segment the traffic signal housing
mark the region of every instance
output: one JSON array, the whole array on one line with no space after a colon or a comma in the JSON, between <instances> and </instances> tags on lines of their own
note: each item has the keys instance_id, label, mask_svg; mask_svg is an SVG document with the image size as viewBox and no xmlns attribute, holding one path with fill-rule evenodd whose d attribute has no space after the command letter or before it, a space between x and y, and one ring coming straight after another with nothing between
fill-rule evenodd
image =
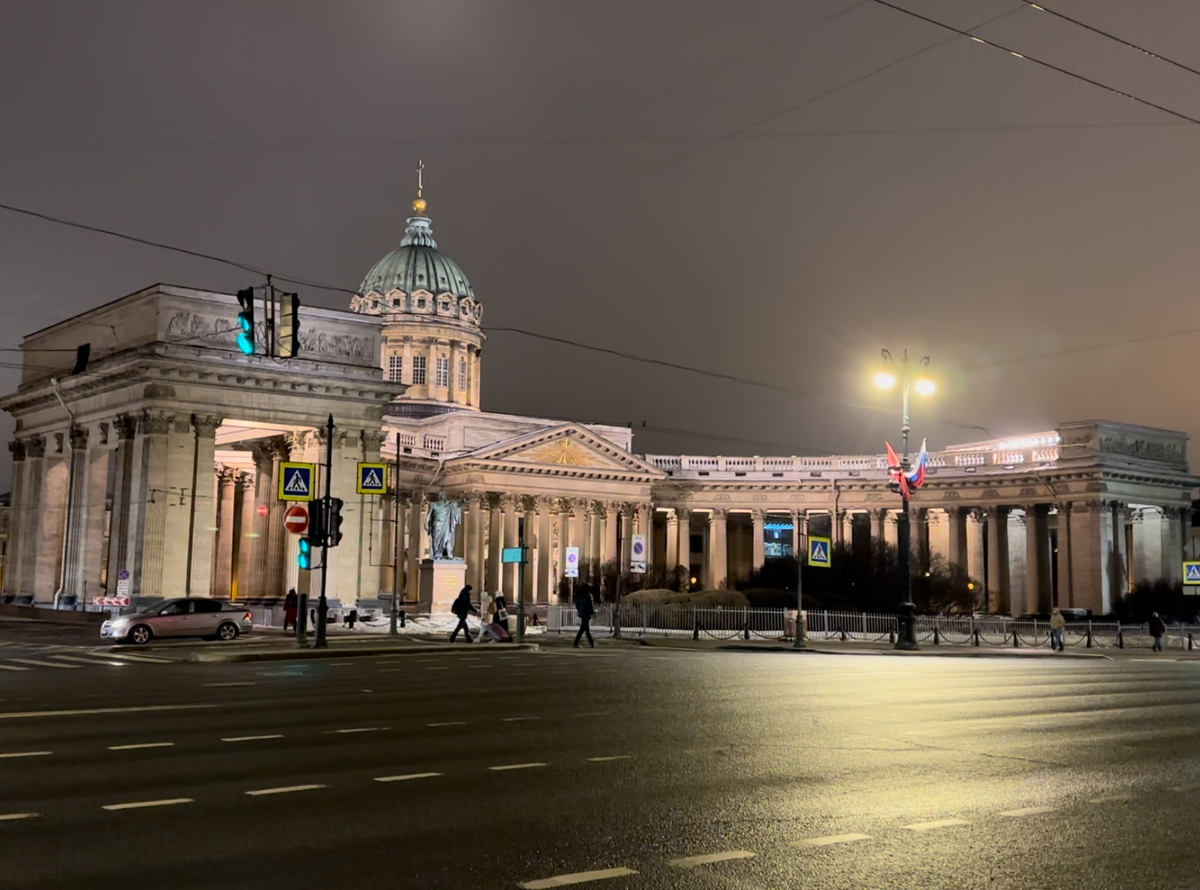
<instances>
[{"instance_id":1,"label":"traffic signal housing","mask_svg":"<svg viewBox=\"0 0 1200 890\"><path fill-rule=\"evenodd\" d=\"M252 355L256 353L256 335L254 311L254 288L247 288L238 291L237 297L242 309L238 316L239 331L237 341L240 350L247 355Z\"/></svg>"},{"instance_id":2,"label":"traffic signal housing","mask_svg":"<svg viewBox=\"0 0 1200 890\"><path fill-rule=\"evenodd\" d=\"M296 293L285 293L280 295L280 357L286 358L295 357L300 352L300 344L299 340L300 324L299 312L300 302Z\"/></svg>"},{"instance_id":3,"label":"traffic signal housing","mask_svg":"<svg viewBox=\"0 0 1200 890\"><path fill-rule=\"evenodd\" d=\"M314 568L316 559L315 552L316 547L319 546L319 542L307 535L300 538L299 547L298 564L301 569L310 570Z\"/></svg>"},{"instance_id":4,"label":"traffic signal housing","mask_svg":"<svg viewBox=\"0 0 1200 890\"><path fill-rule=\"evenodd\" d=\"M327 546L333 547L338 545L341 541L343 536L341 529L342 520L341 511L344 504L344 500L337 498L330 498L328 511Z\"/></svg>"}]
</instances>

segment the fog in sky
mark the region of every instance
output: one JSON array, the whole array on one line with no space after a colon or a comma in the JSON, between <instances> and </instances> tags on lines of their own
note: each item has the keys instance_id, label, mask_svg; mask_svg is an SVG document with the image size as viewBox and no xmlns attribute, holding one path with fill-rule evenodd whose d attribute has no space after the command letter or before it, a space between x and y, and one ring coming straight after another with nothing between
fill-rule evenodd
<instances>
[{"instance_id":1,"label":"fog in sky","mask_svg":"<svg viewBox=\"0 0 1200 890\"><path fill-rule=\"evenodd\" d=\"M898 436L898 401L868 389L881 347L932 357L942 391L914 408L914 436L935 446L1049 429L1061 421L1100 418L1200 432L1192 401L1194 353L1200 330L1194 303L1200 127L867 0L429 0L0 2L0 201L354 290L373 263L400 242L422 159L429 210L440 247L464 268L485 308L484 407L490 411L645 425L634 437L637 452L711 454L877 453ZM21 335L158 281L226 292L261 282L230 268L0 211L0 391L15 389ZM1013 0L895 0L901 6L1200 119L1200 78ZM1200 4L1178 0L1045 0L1054 9L1200 69ZM763 389L494 329L515 328L773 385ZM301 288L304 303L345 309L347 295Z\"/></svg>"}]
</instances>

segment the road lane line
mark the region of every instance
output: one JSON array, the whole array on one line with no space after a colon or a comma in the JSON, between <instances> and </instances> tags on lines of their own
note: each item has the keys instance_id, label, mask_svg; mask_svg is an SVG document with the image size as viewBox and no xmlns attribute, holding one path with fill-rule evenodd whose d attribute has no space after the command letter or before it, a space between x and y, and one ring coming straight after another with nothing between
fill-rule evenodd
<instances>
[{"instance_id":1,"label":"road lane line","mask_svg":"<svg viewBox=\"0 0 1200 890\"><path fill-rule=\"evenodd\" d=\"M361 727L357 728L352 728L336 730L325 734L350 734L383 731L387 731L390 727Z\"/></svg>"},{"instance_id":2,"label":"road lane line","mask_svg":"<svg viewBox=\"0 0 1200 890\"><path fill-rule=\"evenodd\" d=\"M606 716L608 712L585 712L572 715L575 718L586 718Z\"/></svg>"},{"instance_id":3,"label":"road lane line","mask_svg":"<svg viewBox=\"0 0 1200 890\"><path fill-rule=\"evenodd\" d=\"M156 743L144 743L112 746L108 746L108 750L115 751L133 750L168 747L173 747L176 743L168 742L158 742Z\"/></svg>"},{"instance_id":4,"label":"road lane line","mask_svg":"<svg viewBox=\"0 0 1200 890\"><path fill-rule=\"evenodd\" d=\"M525 890L550 890L554 888L595 881L613 878L638 875L637 871L627 868L619 867L607 869L560 875L554 877L526 882L518 885Z\"/></svg>"},{"instance_id":5,"label":"road lane line","mask_svg":"<svg viewBox=\"0 0 1200 890\"><path fill-rule=\"evenodd\" d=\"M929 822L912 824L904 827L908 830L917 831L926 831L949 827L970 825L967 821L956 819L944 819Z\"/></svg>"},{"instance_id":6,"label":"road lane line","mask_svg":"<svg viewBox=\"0 0 1200 890\"><path fill-rule=\"evenodd\" d=\"M289 793L323 789L327 787L325 784L308 784L303 785L278 787L245 792L246 796L260 796Z\"/></svg>"},{"instance_id":7,"label":"road lane line","mask_svg":"<svg viewBox=\"0 0 1200 890\"><path fill-rule=\"evenodd\" d=\"M1014 818L1022 818L1030 816L1039 815L1057 811L1058 807L1033 807L1001 812L999 814L1000 816Z\"/></svg>"},{"instance_id":8,"label":"road lane line","mask_svg":"<svg viewBox=\"0 0 1200 890\"><path fill-rule=\"evenodd\" d=\"M28 671L32 668L19 666L12 665L0 664L0 669L4 670L13 671Z\"/></svg>"},{"instance_id":9,"label":"road lane line","mask_svg":"<svg viewBox=\"0 0 1200 890\"><path fill-rule=\"evenodd\" d=\"M132 802L119 804L105 805L101 808L107 811L117 811L131 809L176 805L195 802L189 798L178 798L176 799L168 799L149 801Z\"/></svg>"},{"instance_id":10,"label":"road lane line","mask_svg":"<svg viewBox=\"0 0 1200 890\"><path fill-rule=\"evenodd\" d=\"M46 717L89 716L116 714L158 712L189 710L210 709L223 707L219 704L188 704L184 705L160 705L119 707L88 709L12 712L0 712L0 719L20 719Z\"/></svg>"},{"instance_id":11,"label":"road lane line","mask_svg":"<svg viewBox=\"0 0 1200 890\"><path fill-rule=\"evenodd\" d=\"M741 850L733 850L717 853L685 857L669 860L667 864L677 868L692 868L697 866L739 859L753 858L757 855L751 851Z\"/></svg>"},{"instance_id":12,"label":"road lane line","mask_svg":"<svg viewBox=\"0 0 1200 890\"><path fill-rule=\"evenodd\" d=\"M870 840L871 836L863 834L852 834L847 834L812 838L791 842L791 846L821 846Z\"/></svg>"},{"instance_id":13,"label":"road lane line","mask_svg":"<svg viewBox=\"0 0 1200 890\"><path fill-rule=\"evenodd\" d=\"M32 751L29 752L0 753L0 759L11 759L28 757L47 756L52 755L53 752L49 751Z\"/></svg>"},{"instance_id":14,"label":"road lane line","mask_svg":"<svg viewBox=\"0 0 1200 890\"><path fill-rule=\"evenodd\" d=\"M74 664L66 664L58 662L25 658L10 657L8 660L20 664L44 667L49 667L61 669L78 669L82 666Z\"/></svg>"},{"instance_id":15,"label":"road lane line","mask_svg":"<svg viewBox=\"0 0 1200 890\"><path fill-rule=\"evenodd\" d=\"M543 762L530 762L532 763L512 764L487 767L491 771L506 771L532 768L545 767L547 764Z\"/></svg>"},{"instance_id":16,"label":"road lane line","mask_svg":"<svg viewBox=\"0 0 1200 890\"><path fill-rule=\"evenodd\" d=\"M171 663L171 659L161 657L120 653L112 653L104 656L122 660L134 662L163 664L166 663Z\"/></svg>"},{"instance_id":17,"label":"road lane line","mask_svg":"<svg viewBox=\"0 0 1200 890\"><path fill-rule=\"evenodd\" d=\"M265 735L259 735L239 737L225 737L220 740L224 742L231 743L284 738L284 734L267 734Z\"/></svg>"},{"instance_id":18,"label":"road lane line","mask_svg":"<svg viewBox=\"0 0 1200 890\"><path fill-rule=\"evenodd\" d=\"M201 687L210 688L225 688L252 687L258 685L254 682L250 681L238 681L234 682L227 682L205 683Z\"/></svg>"},{"instance_id":19,"label":"road lane line","mask_svg":"<svg viewBox=\"0 0 1200 890\"><path fill-rule=\"evenodd\" d=\"M1200 789L1200 783L1190 783L1171 788L1170 791L1185 793Z\"/></svg>"},{"instance_id":20,"label":"road lane line","mask_svg":"<svg viewBox=\"0 0 1200 890\"><path fill-rule=\"evenodd\" d=\"M427 727L436 727L459 726L469 725L468 721L448 721L444 722L435 722L426 724Z\"/></svg>"},{"instance_id":21,"label":"road lane line","mask_svg":"<svg viewBox=\"0 0 1200 890\"><path fill-rule=\"evenodd\" d=\"M607 756L591 757L587 758L588 762L593 762L597 763L608 762L631 759L632 755L613 755Z\"/></svg>"},{"instance_id":22,"label":"road lane line","mask_svg":"<svg viewBox=\"0 0 1200 890\"><path fill-rule=\"evenodd\" d=\"M533 721L541 719L537 717L520 716L518 717L503 718L502 722L516 722Z\"/></svg>"},{"instance_id":23,"label":"road lane line","mask_svg":"<svg viewBox=\"0 0 1200 890\"><path fill-rule=\"evenodd\" d=\"M110 666L128 666L123 663L103 656L88 657L75 655L55 653L48 657L65 660L93 666L105 665Z\"/></svg>"},{"instance_id":24,"label":"road lane line","mask_svg":"<svg viewBox=\"0 0 1200 890\"><path fill-rule=\"evenodd\" d=\"M1093 804L1099 804L1111 802L1126 802L1134 800L1132 794L1115 794L1113 795L1107 795L1087 801Z\"/></svg>"},{"instance_id":25,"label":"road lane line","mask_svg":"<svg viewBox=\"0 0 1200 890\"><path fill-rule=\"evenodd\" d=\"M447 670L450 668L447 666L431 666L424 669L429 670Z\"/></svg>"},{"instance_id":26,"label":"road lane line","mask_svg":"<svg viewBox=\"0 0 1200 890\"><path fill-rule=\"evenodd\" d=\"M427 772L423 773L418 773L402 775L380 777L376 777L374 781L382 783L386 783L436 777L440 777L444 774L435 772Z\"/></svg>"},{"instance_id":27,"label":"road lane line","mask_svg":"<svg viewBox=\"0 0 1200 890\"><path fill-rule=\"evenodd\" d=\"M36 818L41 815L37 813L11 813L9 814L0 814L0 821L12 821Z\"/></svg>"}]
</instances>

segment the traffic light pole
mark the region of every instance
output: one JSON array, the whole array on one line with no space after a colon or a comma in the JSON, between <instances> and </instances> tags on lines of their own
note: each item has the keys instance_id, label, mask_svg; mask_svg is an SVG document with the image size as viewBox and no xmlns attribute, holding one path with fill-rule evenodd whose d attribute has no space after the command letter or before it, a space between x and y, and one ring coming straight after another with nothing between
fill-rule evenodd
<instances>
[{"instance_id":1,"label":"traffic light pole","mask_svg":"<svg viewBox=\"0 0 1200 890\"><path fill-rule=\"evenodd\" d=\"M329 537L330 531L328 519L331 493L332 450L334 446L334 424L332 414L327 419L326 432L324 478L325 493L321 501L320 509L324 512L326 519L324 523L324 536L322 540L322 567L319 596L316 614L317 623L314 629L314 648L322 648L327 646L326 633L326 623L328 608L326 593L329 567Z\"/></svg>"}]
</instances>

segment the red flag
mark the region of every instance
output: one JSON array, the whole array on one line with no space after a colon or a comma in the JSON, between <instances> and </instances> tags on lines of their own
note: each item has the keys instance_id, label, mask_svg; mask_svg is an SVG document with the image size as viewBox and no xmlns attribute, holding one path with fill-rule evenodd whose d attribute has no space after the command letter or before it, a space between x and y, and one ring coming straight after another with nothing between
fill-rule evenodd
<instances>
[{"instance_id":1,"label":"red flag","mask_svg":"<svg viewBox=\"0 0 1200 890\"><path fill-rule=\"evenodd\" d=\"M898 483L900 492L907 499L910 495L910 491L909 484L903 469L903 465L889 442L885 442L887 449L887 453L889 465L889 472L893 481Z\"/></svg>"}]
</instances>

